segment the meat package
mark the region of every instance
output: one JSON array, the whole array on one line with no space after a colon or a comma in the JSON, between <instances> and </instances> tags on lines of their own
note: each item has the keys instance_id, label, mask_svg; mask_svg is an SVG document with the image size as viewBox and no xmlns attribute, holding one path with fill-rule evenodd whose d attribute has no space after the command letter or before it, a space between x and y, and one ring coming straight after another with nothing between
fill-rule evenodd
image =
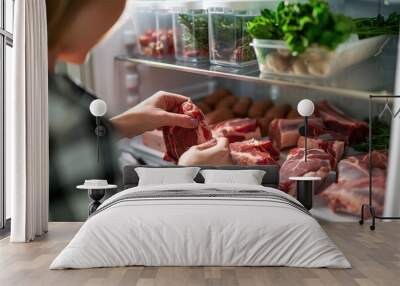
<instances>
[{"instance_id":1,"label":"meat package","mask_svg":"<svg viewBox=\"0 0 400 286\"><path fill-rule=\"evenodd\" d=\"M280 152L272 144L271 140L261 140L251 139L246 141L231 143L230 146L230 152L233 163L239 165L272 165L276 164L280 157Z\"/></svg>"},{"instance_id":2,"label":"meat package","mask_svg":"<svg viewBox=\"0 0 400 286\"><path fill-rule=\"evenodd\" d=\"M197 128L192 129L175 126L169 126L163 127L163 134L166 150L164 157L165 161L166 160L177 162L180 156L192 146L201 144L211 139L212 139L212 134L204 119L204 115L200 109L194 104L189 100L175 107L170 111L176 113L189 115L191 117L197 119L199 123Z\"/></svg>"},{"instance_id":3,"label":"meat package","mask_svg":"<svg viewBox=\"0 0 400 286\"><path fill-rule=\"evenodd\" d=\"M245 140L250 139L260 139L261 137L260 127L259 126L256 119L244 118L235 119L224 121L217 124L212 127L212 131L213 137L226 137L231 143Z\"/></svg>"},{"instance_id":4,"label":"meat package","mask_svg":"<svg viewBox=\"0 0 400 286\"><path fill-rule=\"evenodd\" d=\"M305 161L305 152L304 148L294 148L289 151L286 161L282 165L280 169L280 183L279 187L281 190L294 196L295 195L296 183L288 178L292 177L313 176L322 177L319 186L323 185L330 172L335 169L336 162L333 156L321 149L307 149L307 161Z\"/></svg>"},{"instance_id":5,"label":"meat package","mask_svg":"<svg viewBox=\"0 0 400 286\"><path fill-rule=\"evenodd\" d=\"M340 212L355 215L359 215L362 204L367 204L369 201L369 181L368 158L368 154L360 157L351 156L340 161L338 165L338 182L329 186L326 190L321 193L321 197L326 199L330 208L335 212ZM372 204L375 208L376 214L381 215L383 211L385 191L386 187L386 176L387 154L373 150L372 155ZM369 215L368 211L365 215Z\"/></svg>"}]
</instances>

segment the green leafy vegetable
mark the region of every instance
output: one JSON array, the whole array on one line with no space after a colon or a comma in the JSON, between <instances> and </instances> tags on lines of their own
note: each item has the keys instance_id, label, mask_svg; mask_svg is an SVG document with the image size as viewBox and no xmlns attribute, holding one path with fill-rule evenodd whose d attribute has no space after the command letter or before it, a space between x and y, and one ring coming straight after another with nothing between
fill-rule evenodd
<instances>
[{"instance_id":1,"label":"green leafy vegetable","mask_svg":"<svg viewBox=\"0 0 400 286\"><path fill-rule=\"evenodd\" d=\"M373 120L372 131L372 150L385 150L389 149L390 135L390 126L384 122L379 120L378 118L374 118ZM363 152L368 152L369 148L369 146L368 141L366 141L353 146L353 147L356 151Z\"/></svg>"},{"instance_id":2,"label":"green leafy vegetable","mask_svg":"<svg viewBox=\"0 0 400 286\"><path fill-rule=\"evenodd\" d=\"M385 21L384 17L381 14L376 17L368 18L362 18L354 19L354 21L356 32L359 36L360 39L386 34L389 35L395 35L399 34L400 20L400 13L392 12Z\"/></svg>"},{"instance_id":3,"label":"green leafy vegetable","mask_svg":"<svg viewBox=\"0 0 400 286\"><path fill-rule=\"evenodd\" d=\"M332 13L327 2L320 0L309 0L309 3L290 3L280 2L275 11L267 9L263 10L261 15L255 18L247 24L248 30L251 36L258 39L267 39L284 40L294 55L303 53L309 47L314 44L328 48L329 50L333 50L341 43L347 40L354 29L354 24L351 18L343 15Z\"/></svg>"},{"instance_id":4,"label":"green leafy vegetable","mask_svg":"<svg viewBox=\"0 0 400 286\"><path fill-rule=\"evenodd\" d=\"M194 15L188 14L179 14L178 18L178 22L182 25L182 37L185 53L186 55L191 56L208 56L209 43L208 42L208 19L207 15L203 14Z\"/></svg>"},{"instance_id":5,"label":"green leafy vegetable","mask_svg":"<svg viewBox=\"0 0 400 286\"><path fill-rule=\"evenodd\" d=\"M253 60L256 58L253 48L250 46L251 38L248 32L246 23L252 18L248 16L237 15L221 14L213 15L211 23L213 31L213 56L220 60L231 62L245 62Z\"/></svg>"}]
</instances>

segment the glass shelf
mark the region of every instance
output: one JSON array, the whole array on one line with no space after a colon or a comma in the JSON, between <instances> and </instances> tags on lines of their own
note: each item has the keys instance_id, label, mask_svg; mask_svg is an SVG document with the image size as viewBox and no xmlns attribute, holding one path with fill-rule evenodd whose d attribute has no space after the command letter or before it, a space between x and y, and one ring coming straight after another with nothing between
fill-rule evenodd
<instances>
[{"instance_id":1,"label":"glass shelf","mask_svg":"<svg viewBox=\"0 0 400 286\"><path fill-rule=\"evenodd\" d=\"M225 67L207 64L193 64L180 62L173 59L165 59L161 60L136 56L118 56L115 60L142 64L158 68L186 72L208 76L212 76L253 82L274 85L288 86L306 88L324 92L329 92L345 96L367 99L370 94L382 95L393 94L395 78L396 64L396 48L397 38L391 40L392 44L391 47L386 47L383 53L366 61L346 69L332 77L324 79L297 78L293 77L285 76L265 75L259 72L257 65L241 68Z\"/></svg>"}]
</instances>

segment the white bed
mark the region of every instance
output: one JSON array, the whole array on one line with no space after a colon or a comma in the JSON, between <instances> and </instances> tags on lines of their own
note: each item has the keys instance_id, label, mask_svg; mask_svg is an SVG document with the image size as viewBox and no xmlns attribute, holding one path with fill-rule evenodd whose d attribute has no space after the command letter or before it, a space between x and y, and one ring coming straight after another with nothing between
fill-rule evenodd
<instances>
[{"instance_id":1,"label":"white bed","mask_svg":"<svg viewBox=\"0 0 400 286\"><path fill-rule=\"evenodd\" d=\"M88 219L73 239L51 264L50 269L108 267L135 265L158 266L276 266L350 268L350 264L342 253L330 239L318 223L306 210L301 208L295 199L276 189L262 186L230 184L204 184L192 183L187 184L132 187L110 198L101 205L97 213ZM168 192L176 194L172 196L153 196L158 193L163 194ZM195 192L202 196L190 196ZM223 193L229 194L225 196L217 195ZM146 192L153 195L147 197ZM261 195L257 197L253 192Z\"/></svg>"}]
</instances>

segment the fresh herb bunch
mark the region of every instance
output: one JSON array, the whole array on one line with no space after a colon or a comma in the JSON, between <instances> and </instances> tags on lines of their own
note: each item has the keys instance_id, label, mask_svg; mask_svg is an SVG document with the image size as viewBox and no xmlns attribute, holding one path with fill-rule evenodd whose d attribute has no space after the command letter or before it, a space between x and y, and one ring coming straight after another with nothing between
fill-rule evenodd
<instances>
[{"instance_id":1,"label":"fresh herb bunch","mask_svg":"<svg viewBox=\"0 0 400 286\"><path fill-rule=\"evenodd\" d=\"M392 12L385 21L384 16L380 15L376 17L368 18L360 18L354 19L355 28L358 35L360 39L372 37L385 34L390 35L395 35L399 34L400 20L400 14L396 12Z\"/></svg>"},{"instance_id":2,"label":"fresh herb bunch","mask_svg":"<svg viewBox=\"0 0 400 286\"><path fill-rule=\"evenodd\" d=\"M328 48L329 50L333 50L341 43L347 40L354 29L354 24L351 18L338 14L331 13L328 3L322 0L309 0L309 3L290 3L280 2L275 11L264 9L260 16L247 23L248 31L253 38L262 39L269 39L284 40L294 55L303 53L309 47L314 44Z\"/></svg>"},{"instance_id":3,"label":"fresh herb bunch","mask_svg":"<svg viewBox=\"0 0 400 286\"><path fill-rule=\"evenodd\" d=\"M372 127L372 149L375 150L386 150L389 148L390 136L390 126L386 123L380 120L377 117L373 119ZM356 151L363 152L368 152L369 148L369 146L368 142L363 142L358 144L353 146L353 147Z\"/></svg>"},{"instance_id":4,"label":"fresh herb bunch","mask_svg":"<svg viewBox=\"0 0 400 286\"><path fill-rule=\"evenodd\" d=\"M182 25L182 37L184 44L185 50L190 51L197 51L202 52L203 55L207 53L209 48L208 37L208 20L207 15L201 14L195 15L183 14L179 14L178 18L178 22Z\"/></svg>"},{"instance_id":5,"label":"fresh herb bunch","mask_svg":"<svg viewBox=\"0 0 400 286\"><path fill-rule=\"evenodd\" d=\"M251 38L247 30L246 23L252 18L245 16L227 15L221 14L212 16L212 25L214 32L214 54L218 59L233 61L237 62L254 60L255 56L254 49L250 46Z\"/></svg>"}]
</instances>

